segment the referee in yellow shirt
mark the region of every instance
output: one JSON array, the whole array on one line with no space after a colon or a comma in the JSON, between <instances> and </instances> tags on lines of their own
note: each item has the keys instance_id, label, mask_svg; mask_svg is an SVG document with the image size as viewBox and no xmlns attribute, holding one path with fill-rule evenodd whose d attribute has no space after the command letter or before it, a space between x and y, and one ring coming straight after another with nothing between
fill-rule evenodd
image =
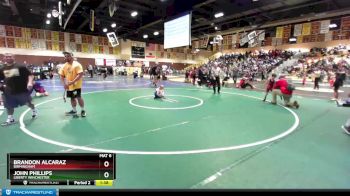
<instances>
[{"instance_id":1,"label":"referee in yellow shirt","mask_svg":"<svg viewBox=\"0 0 350 196\"><path fill-rule=\"evenodd\" d=\"M72 110L68 112L66 112L66 115L71 115L76 118L77 117L78 117L76 108L77 102L77 100L81 109L81 117L86 117L86 113L84 109L84 101L81 96L82 80L83 74L83 70L82 66L79 62L75 61L74 62L73 54L69 52L63 52L63 53L65 57L65 62L64 66L60 69L59 73L61 81L64 86L64 87L67 92L67 97L71 99Z\"/></svg>"}]
</instances>

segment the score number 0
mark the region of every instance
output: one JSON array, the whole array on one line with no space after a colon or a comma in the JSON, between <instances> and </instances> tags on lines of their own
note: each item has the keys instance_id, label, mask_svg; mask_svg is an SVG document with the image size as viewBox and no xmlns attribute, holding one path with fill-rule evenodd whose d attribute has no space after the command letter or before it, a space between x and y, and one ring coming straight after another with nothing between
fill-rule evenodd
<instances>
[{"instance_id":1,"label":"score number 0","mask_svg":"<svg viewBox=\"0 0 350 196\"><path fill-rule=\"evenodd\" d=\"M107 168L109 167L109 162L107 161L104 162L104 167ZM109 178L109 172L105 172L104 175L105 178Z\"/></svg>"}]
</instances>

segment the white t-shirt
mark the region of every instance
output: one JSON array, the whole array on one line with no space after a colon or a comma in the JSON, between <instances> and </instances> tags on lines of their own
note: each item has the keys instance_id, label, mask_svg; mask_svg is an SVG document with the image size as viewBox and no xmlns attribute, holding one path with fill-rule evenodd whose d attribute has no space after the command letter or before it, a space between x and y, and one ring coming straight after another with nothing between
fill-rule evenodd
<instances>
[{"instance_id":1,"label":"white t-shirt","mask_svg":"<svg viewBox=\"0 0 350 196\"><path fill-rule=\"evenodd\" d=\"M165 94L164 89L162 90L159 88L156 89L156 94L160 97L164 97Z\"/></svg>"},{"instance_id":2,"label":"white t-shirt","mask_svg":"<svg viewBox=\"0 0 350 196\"><path fill-rule=\"evenodd\" d=\"M222 73L220 72L222 72L220 67L215 67L217 68L213 68L212 73L214 77L221 76Z\"/></svg>"}]
</instances>

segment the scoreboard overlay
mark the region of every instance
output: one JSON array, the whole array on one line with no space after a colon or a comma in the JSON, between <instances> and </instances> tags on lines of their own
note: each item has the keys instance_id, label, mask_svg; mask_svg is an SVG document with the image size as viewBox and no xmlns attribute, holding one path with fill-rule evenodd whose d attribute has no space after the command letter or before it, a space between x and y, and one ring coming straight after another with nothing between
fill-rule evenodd
<instances>
[{"instance_id":1,"label":"scoreboard overlay","mask_svg":"<svg viewBox=\"0 0 350 196\"><path fill-rule=\"evenodd\" d=\"M11 185L56 185L89 186L112 186L113 182L116 178L116 155L109 153L54 153L50 154L20 153L11 153L7 155L7 178L10 182Z\"/></svg>"}]
</instances>

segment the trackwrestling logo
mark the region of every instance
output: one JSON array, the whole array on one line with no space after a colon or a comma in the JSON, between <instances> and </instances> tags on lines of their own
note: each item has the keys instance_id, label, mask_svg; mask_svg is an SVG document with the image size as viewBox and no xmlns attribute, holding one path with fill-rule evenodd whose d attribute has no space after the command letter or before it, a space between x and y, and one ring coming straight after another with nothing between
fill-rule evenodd
<instances>
[{"instance_id":1,"label":"trackwrestling logo","mask_svg":"<svg viewBox=\"0 0 350 196\"><path fill-rule=\"evenodd\" d=\"M2 195L5 196L41 196L56 196L58 192L58 190L54 189L5 189L2 191Z\"/></svg>"}]
</instances>

